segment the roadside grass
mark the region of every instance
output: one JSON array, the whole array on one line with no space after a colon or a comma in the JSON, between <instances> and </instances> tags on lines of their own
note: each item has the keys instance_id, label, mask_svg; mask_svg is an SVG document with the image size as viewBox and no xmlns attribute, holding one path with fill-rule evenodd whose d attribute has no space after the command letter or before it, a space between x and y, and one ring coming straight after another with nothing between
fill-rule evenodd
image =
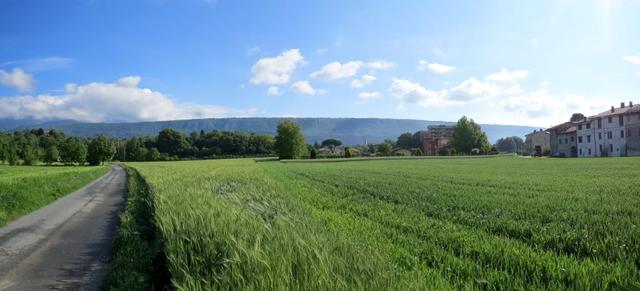
<instances>
[{"instance_id":1,"label":"roadside grass","mask_svg":"<svg viewBox=\"0 0 640 291\"><path fill-rule=\"evenodd\" d=\"M157 235L154 219L154 208L151 191L146 183L136 170L129 167L123 166L127 173L128 179L128 195L125 210L120 219L120 223L114 244L114 254L111 261L110 270L103 285L103 290L159 290L168 285L169 274L165 271L166 264L163 260L163 248L160 240Z\"/></svg>"},{"instance_id":2,"label":"roadside grass","mask_svg":"<svg viewBox=\"0 0 640 291\"><path fill-rule=\"evenodd\" d=\"M249 159L179 162L131 163L149 187L153 220L171 278L170 287L180 290L434 290L458 289L595 290L640 289L640 198L638 158L608 159L524 159L504 157L492 159L400 159L327 163L282 163L274 161L255 162ZM158 267L158 259L139 260L147 265L146 271ZM142 251L128 251L130 258L147 254ZM124 281L124 287L135 286L135 280ZM123 218L123 225L132 219Z\"/></svg>"},{"instance_id":3,"label":"roadside grass","mask_svg":"<svg viewBox=\"0 0 640 291\"><path fill-rule=\"evenodd\" d=\"M34 166L25 166L17 167L0 165L0 227L15 219L23 215L38 209L61 197L78 189L108 172L110 167L106 166L94 167L72 167L58 166L54 167Z\"/></svg>"}]
</instances>

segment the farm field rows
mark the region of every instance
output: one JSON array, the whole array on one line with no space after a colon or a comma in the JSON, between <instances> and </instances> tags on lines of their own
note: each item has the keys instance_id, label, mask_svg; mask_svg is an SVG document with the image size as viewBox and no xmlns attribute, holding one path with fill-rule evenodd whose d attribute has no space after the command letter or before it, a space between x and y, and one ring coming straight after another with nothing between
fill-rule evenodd
<instances>
[{"instance_id":1,"label":"farm field rows","mask_svg":"<svg viewBox=\"0 0 640 291\"><path fill-rule=\"evenodd\" d=\"M84 167L62 166L49 167L39 166L20 167L10 166L0 166L0 227L14 219L37 209L69 193L74 191L103 175L110 169L107 166L95 167Z\"/></svg>"},{"instance_id":2,"label":"farm field rows","mask_svg":"<svg viewBox=\"0 0 640 291\"><path fill-rule=\"evenodd\" d=\"M234 289L352 290L357 289L563 289L596 290L640 287L640 196L638 158L582 159L527 159L502 157L489 159L394 160L341 162L285 163L274 161L256 162L251 159L130 164L148 184L158 233L174 287L191 290Z\"/></svg>"}]
</instances>

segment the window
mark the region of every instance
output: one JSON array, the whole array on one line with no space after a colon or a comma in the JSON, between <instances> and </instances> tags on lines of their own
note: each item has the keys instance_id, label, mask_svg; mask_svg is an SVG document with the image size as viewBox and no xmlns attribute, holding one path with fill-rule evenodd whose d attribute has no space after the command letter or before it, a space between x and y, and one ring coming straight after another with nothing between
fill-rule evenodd
<instances>
[{"instance_id":1,"label":"window","mask_svg":"<svg viewBox=\"0 0 640 291\"><path fill-rule=\"evenodd\" d=\"M627 132L627 137L631 137L632 136L632 132L631 129L628 129Z\"/></svg>"},{"instance_id":2,"label":"window","mask_svg":"<svg viewBox=\"0 0 640 291\"><path fill-rule=\"evenodd\" d=\"M579 153L582 157L582 148L579 149Z\"/></svg>"},{"instance_id":3,"label":"window","mask_svg":"<svg viewBox=\"0 0 640 291\"><path fill-rule=\"evenodd\" d=\"M602 144L599 144L599 150L602 154L603 151Z\"/></svg>"},{"instance_id":4,"label":"window","mask_svg":"<svg viewBox=\"0 0 640 291\"><path fill-rule=\"evenodd\" d=\"M602 138L602 134L600 131L598 134L599 140L603 139Z\"/></svg>"},{"instance_id":5,"label":"window","mask_svg":"<svg viewBox=\"0 0 640 291\"><path fill-rule=\"evenodd\" d=\"M568 144L568 139L566 137L564 142L566 143L564 144Z\"/></svg>"},{"instance_id":6,"label":"window","mask_svg":"<svg viewBox=\"0 0 640 291\"><path fill-rule=\"evenodd\" d=\"M612 123L612 117L608 117L608 123Z\"/></svg>"},{"instance_id":7,"label":"window","mask_svg":"<svg viewBox=\"0 0 640 291\"><path fill-rule=\"evenodd\" d=\"M609 152L612 153L613 152L613 148L612 144L609 144Z\"/></svg>"},{"instance_id":8,"label":"window","mask_svg":"<svg viewBox=\"0 0 640 291\"><path fill-rule=\"evenodd\" d=\"M620 133L620 138L624 138L624 130L621 130Z\"/></svg>"},{"instance_id":9,"label":"window","mask_svg":"<svg viewBox=\"0 0 640 291\"><path fill-rule=\"evenodd\" d=\"M574 136L572 136L570 137L571 141L572 142L576 141L575 140Z\"/></svg>"},{"instance_id":10,"label":"window","mask_svg":"<svg viewBox=\"0 0 640 291\"><path fill-rule=\"evenodd\" d=\"M597 125L598 129L601 129L602 127L602 120L600 119L597 120Z\"/></svg>"},{"instance_id":11,"label":"window","mask_svg":"<svg viewBox=\"0 0 640 291\"><path fill-rule=\"evenodd\" d=\"M588 150L588 155L591 156L592 155L592 151L590 147Z\"/></svg>"},{"instance_id":12,"label":"window","mask_svg":"<svg viewBox=\"0 0 640 291\"><path fill-rule=\"evenodd\" d=\"M589 135L587 135L587 143L590 143L591 141L591 136Z\"/></svg>"},{"instance_id":13,"label":"window","mask_svg":"<svg viewBox=\"0 0 640 291\"><path fill-rule=\"evenodd\" d=\"M586 123L586 129L590 129L591 127L591 122L587 122L589 123Z\"/></svg>"},{"instance_id":14,"label":"window","mask_svg":"<svg viewBox=\"0 0 640 291\"><path fill-rule=\"evenodd\" d=\"M562 140L560 137L558 140L558 144L562 144Z\"/></svg>"},{"instance_id":15,"label":"window","mask_svg":"<svg viewBox=\"0 0 640 291\"><path fill-rule=\"evenodd\" d=\"M578 139L578 143L582 143L583 139L582 136L579 136Z\"/></svg>"},{"instance_id":16,"label":"window","mask_svg":"<svg viewBox=\"0 0 640 291\"><path fill-rule=\"evenodd\" d=\"M582 126L580 123L578 126L578 130L582 130Z\"/></svg>"},{"instance_id":17,"label":"window","mask_svg":"<svg viewBox=\"0 0 640 291\"><path fill-rule=\"evenodd\" d=\"M607 133L607 137L608 139L612 139L612 131L608 131Z\"/></svg>"},{"instance_id":18,"label":"window","mask_svg":"<svg viewBox=\"0 0 640 291\"><path fill-rule=\"evenodd\" d=\"M623 126L624 124L624 120L623 115L619 115L619 126Z\"/></svg>"}]
</instances>

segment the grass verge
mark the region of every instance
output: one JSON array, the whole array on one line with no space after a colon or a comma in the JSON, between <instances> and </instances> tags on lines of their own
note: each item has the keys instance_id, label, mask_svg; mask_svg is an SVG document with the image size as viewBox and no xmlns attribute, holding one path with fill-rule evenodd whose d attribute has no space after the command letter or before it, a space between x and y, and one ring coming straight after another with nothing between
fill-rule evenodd
<instances>
[{"instance_id":1,"label":"grass verge","mask_svg":"<svg viewBox=\"0 0 640 291\"><path fill-rule=\"evenodd\" d=\"M164 290L169 283L169 275L166 269L166 262L162 242L157 233L154 218L154 205L151 191L144 179L135 169L123 166L127 172L128 180L128 195L125 210L120 219L120 224L114 244L114 250L110 270L103 286L103 290Z\"/></svg>"},{"instance_id":2,"label":"grass verge","mask_svg":"<svg viewBox=\"0 0 640 291\"><path fill-rule=\"evenodd\" d=\"M109 166L91 167L52 167L36 166L22 167L0 166L0 227L19 217L36 210L80 188L108 172L110 168Z\"/></svg>"}]
</instances>

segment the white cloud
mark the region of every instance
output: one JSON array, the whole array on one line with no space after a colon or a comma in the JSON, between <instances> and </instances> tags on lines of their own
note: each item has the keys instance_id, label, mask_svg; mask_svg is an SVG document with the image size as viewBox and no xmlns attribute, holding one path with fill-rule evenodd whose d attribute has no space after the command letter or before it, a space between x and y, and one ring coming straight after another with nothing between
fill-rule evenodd
<instances>
[{"instance_id":1,"label":"white cloud","mask_svg":"<svg viewBox=\"0 0 640 291\"><path fill-rule=\"evenodd\" d=\"M279 95L280 93L280 91L278 87L276 86L270 86L267 90L267 95L273 96L275 95Z\"/></svg>"},{"instance_id":2,"label":"white cloud","mask_svg":"<svg viewBox=\"0 0 640 291\"><path fill-rule=\"evenodd\" d=\"M494 98L500 95L503 91L501 87L491 82L482 82L473 77L462 82L449 90L445 89L437 91L427 89L420 84L405 80L394 78L391 86L388 91L400 101L400 105L411 103L417 104L424 107L431 107L455 105L461 105L472 102Z\"/></svg>"},{"instance_id":3,"label":"white cloud","mask_svg":"<svg viewBox=\"0 0 640 291\"><path fill-rule=\"evenodd\" d=\"M4 62L5 63L0 63L0 67L12 65L12 66L19 67L29 72L36 72L52 70L64 69L71 66L76 62L72 59L63 57L48 57L44 58L39 58L23 60Z\"/></svg>"},{"instance_id":4,"label":"white cloud","mask_svg":"<svg viewBox=\"0 0 640 291\"><path fill-rule=\"evenodd\" d=\"M540 82L540 84L541 86L546 87L550 86L550 82L548 81L544 81Z\"/></svg>"},{"instance_id":5,"label":"white cloud","mask_svg":"<svg viewBox=\"0 0 640 291\"><path fill-rule=\"evenodd\" d=\"M369 85L374 81L376 80L376 77L372 75L363 75L360 79L356 79L352 80L351 85L350 83L351 88L362 88Z\"/></svg>"},{"instance_id":6,"label":"white cloud","mask_svg":"<svg viewBox=\"0 0 640 291\"><path fill-rule=\"evenodd\" d=\"M333 62L328 64L324 66L318 71L314 72L310 75L311 77L327 81L351 77L355 76L360 68L365 64L359 61L351 61L343 64L339 62Z\"/></svg>"},{"instance_id":7,"label":"white cloud","mask_svg":"<svg viewBox=\"0 0 640 291\"><path fill-rule=\"evenodd\" d=\"M636 76L640 78L640 72L636 72Z\"/></svg>"},{"instance_id":8,"label":"white cloud","mask_svg":"<svg viewBox=\"0 0 640 291\"><path fill-rule=\"evenodd\" d=\"M291 89L296 93L299 94L308 95L325 94L326 92L325 90L313 88L309 82L305 80L304 81L300 81L296 82L291 85Z\"/></svg>"},{"instance_id":9,"label":"white cloud","mask_svg":"<svg viewBox=\"0 0 640 291\"><path fill-rule=\"evenodd\" d=\"M77 89L77 84L73 83L69 83L65 85L65 91L68 93L74 93Z\"/></svg>"},{"instance_id":10,"label":"white cloud","mask_svg":"<svg viewBox=\"0 0 640 291\"><path fill-rule=\"evenodd\" d=\"M536 91L530 92L525 94L509 97L499 102L500 106L507 111L523 115L523 117L541 124L552 124L567 121L572 113L580 112L586 115L590 115L599 112L608 106L599 99L594 99L576 95L558 96L554 96L545 88L541 88Z\"/></svg>"},{"instance_id":11,"label":"white cloud","mask_svg":"<svg viewBox=\"0 0 640 291\"><path fill-rule=\"evenodd\" d=\"M321 48L317 50L318 55L319 54L323 54L327 52L329 50L326 48Z\"/></svg>"},{"instance_id":12,"label":"white cloud","mask_svg":"<svg viewBox=\"0 0 640 291\"><path fill-rule=\"evenodd\" d=\"M226 109L222 107L187 103L176 103L167 95L145 88L138 88L139 76L129 76L112 83L92 83L80 86L71 83L66 86L67 93L62 95L13 96L0 98L0 118L22 118L31 117L37 119L71 119L80 121L95 122L122 121L145 121L219 117L225 113Z\"/></svg>"},{"instance_id":13,"label":"white cloud","mask_svg":"<svg viewBox=\"0 0 640 291\"><path fill-rule=\"evenodd\" d=\"M638 53L634 55L631 55L623 57L623 59L634 64L640 65L640 53Z\"/></svg>"},{"instance_id":14,"label":"white cloud","mask_svg":"<svg viewBox=\"0 0 640 291\"><path fill-rule=\"evenodd\" d=\"M493 83L489 82L482 82L473 77L466 80L451 89L448 96L450 100L461 101L465 102L470 101L474 101L487 98L496 96L500 94L502 90L499 86Z\"/></svg>"},{"instance_id":15,"label":"white cloud","mask_svg":"<svg viewBox=\"0 0 640 291\"><path fill-rule=\"evenodd\" d=\"M511 87L504 90L504 93L510 95L519 94L523 92L523 91L520 85L519 84L515 84L511 86Z\"/></svg>"},{"instance_id":16,"label":"white cloud","mask_svg":"<svg viewBox=\"0 0 640 291\"><path fill-rule=\"evenodd\" d=\"M428 69L435 73L440 74L442 74L450 72L456 69L456 67L437 63L429 63L428 61L424 60L420 60L418 64L418 70L419 70L423 71Z\"/></svg>"},{"instance_id":17,"label":"white cloud","mask_svg":"<svg viewBox=\"0 0 640 291\"><path fill-rule=\"evenodd\" d=\"M35 84L35 80L31 74L25 73L22 69L18 68L14 68L12 72L8 72L0 69L0 85L2 85L16 88L19 92L27 92L32 90Z\"/></svg>"},{"instance_id":18,"label":"white cloud","mask_svg":"<svg viewBox=\"0 0 640 291\"><path fill-rule=\"evenodd\" d=\"M299 65L304 61L304 57L300 53L298 49L292 49L282 53L278 56L270 58L265 58L261 59L252 67L251 72L252 74L251 83L256 84L262 84L275 85L289 83L291 75L298 65Z\"/></svg>"},{"instance_id":19,"label":"white cloud","mask_svg":"<svg viewBox=\"0 0 640 291\"><path fill-rule=\"evenodd\" d=\"M138 86L141 80L141 77L139 76L126 76L128 77L123 77L117 80L117 84L122 87L128 87L133 88Z\"/></svg>"},{"instance_id":20,"label":"white cloud","mask_svg":"<svg viewBox=\"0 0 640 291\"><path fill-rule=\"evenodd\" d=\"M362 92L358 94L359 99L363 100L367 100L379 98L380 96L380 92L374 91L372 92Z\"/></svg>"},{"instance_id":21,"label":"white cloud","mask_svg":"<svg viewBox=\"0 0 640 291\"><path fill-rule=\"evenodd\" d=\"M389 69L396 66L396 64L395 63L382 60L377 60L379 61L375 61L367 63L367 67L370 69L375 70L384 70Z\"/></svg>"},{"instance_id":22,"label":"white cloud","mask_svg":"<svg viewBox=\"0 0 640 291\"><path fill-rule=\"evenodd\" d=\"M425 88L420 84L411 82L411 81L394 78L393 77L391 86L388 90L389 93L399 100L401 106L408 103L413 103L425 107L431 107L442 106L446 104L446 99L447 91L443 90L436 92Z\"/></svg>"},{"instance_id":23,"label":"white cloud","mask_svg":"<svg viewBox=\"0 0 640 291\"><path fill-rule=\"evenodd\" d=\"M529 72L525 70L518 70L510 71L505 68L503 68L500 72L488 75L486 79L490 81L503 82L511 82L515 81L519 79L527 78L529 74Z\"/></svg>"}]
</instances>

